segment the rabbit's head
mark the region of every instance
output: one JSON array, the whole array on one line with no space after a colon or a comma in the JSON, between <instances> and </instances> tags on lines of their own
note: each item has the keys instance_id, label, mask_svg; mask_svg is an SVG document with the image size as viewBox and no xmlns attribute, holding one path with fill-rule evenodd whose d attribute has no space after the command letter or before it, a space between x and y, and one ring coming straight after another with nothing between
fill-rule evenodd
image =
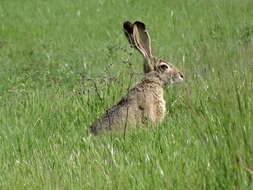
<instances>
[{"instance_id":1,"label":"rabbit's head","mask_svg":"<svg viewBox=\"0 0 253 190\"><path fill-rule=\"evenodd\" d=\"M131 46L138 50L142 55L144 58L144 73L146 74L153 73L155 72L161 81L165 84L170 84L182 82L184 79L184 75L171 63L165 60L152 56L151 49L151 43L149 35L146 29L145 28L145 24L141 22L137 21L133 23L126 21L123 25L124 32Z\"/></svg>"}]
</instances>

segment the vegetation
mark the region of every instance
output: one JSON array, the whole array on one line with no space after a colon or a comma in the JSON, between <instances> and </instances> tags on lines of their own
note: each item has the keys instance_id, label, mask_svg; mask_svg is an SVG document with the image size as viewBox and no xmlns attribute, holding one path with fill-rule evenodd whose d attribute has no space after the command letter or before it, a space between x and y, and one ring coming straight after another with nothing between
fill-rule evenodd
<instances>
[{"instance_id":1,"label":"vegetation","mask_svg":"<svg viewBox=\"0 0 253 190\"><path fill-rule=\"evenodd\" d=\"M36 189L59 190L68 189L253 189L253 30L253 0L222 0L203 1L199 0L159 0L155 1L113 0L74 0L50 0L38 1L2 0L0 4L0 137L0 189ZM95 137L90 135L88 131L89 125L124 94L129 87L141 78L142 68L142 57L130 47L122 32L122 22L140 20L146 23L152 40L153 54L171 61L184 72L186 81L182 84L169 87L165 97L168 110L165 120L157 127L147 123L147 127L129 131L125 134L119 133Z\"/></svg>"}]
</instances>

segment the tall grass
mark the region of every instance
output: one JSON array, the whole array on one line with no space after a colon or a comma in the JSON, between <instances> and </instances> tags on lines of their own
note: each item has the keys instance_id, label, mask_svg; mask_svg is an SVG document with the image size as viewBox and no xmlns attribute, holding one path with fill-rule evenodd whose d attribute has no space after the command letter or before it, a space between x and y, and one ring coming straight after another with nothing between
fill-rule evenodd
<instances>
[{"instance_id":1,"label":"tall grass","mask_svg":"<svg viewBox=\"0 0 253 190\"><path fill-rule=\"evenodd\" d=\"M1 0L0 5L0 132L0 189L139 189L253 189L253 183L253 62L253 2L249 0L240 1L236 0L188 1L182 0L135 1L131 0L117 1L113 0L85 1L56 0L35 1ZM142 73L142 57L130 48L122 33L121 25L124 20L141 20L146 23L152 40L153 54L171 61L185 73L186 79L182 85L168 87L165 99L168 110L164 121L158 126L149 126L127 132L125 137L121 133L96 137L91 136L88 131L89 125L126 92L129 86L138 81L142 77L137 73Z\"/></svg>"}]
</instances>

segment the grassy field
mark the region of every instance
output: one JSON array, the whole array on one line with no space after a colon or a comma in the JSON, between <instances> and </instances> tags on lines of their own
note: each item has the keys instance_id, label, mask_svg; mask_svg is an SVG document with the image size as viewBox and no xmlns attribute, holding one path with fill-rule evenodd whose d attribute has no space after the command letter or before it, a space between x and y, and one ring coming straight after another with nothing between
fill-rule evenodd
<instances>
[{"instance_id":1,"label":"grassy field","mask_svg":"<svg viewBox=\"0 0 253 190\"><path fill-rule=\"evenodd\" d=\"M0 189L30 190L108 189L234 189L253 189L253 0L176 0L159 0L153 1L117 0L43 0L1 0L0 5L0 151ZM122 134L107 135L96 137L91 136L87 130L90 124L123 95L127 92L128 87L138 81L142 77L131 73L142 73L142 57L129 46L122 32L122 22L140 20L146 23L152 40L153 54L171 61L185 73L186 80L182 84L169 87L166 94L167 111L165 120L158 126L149 126Z\"/></svg>"}]
</instances>

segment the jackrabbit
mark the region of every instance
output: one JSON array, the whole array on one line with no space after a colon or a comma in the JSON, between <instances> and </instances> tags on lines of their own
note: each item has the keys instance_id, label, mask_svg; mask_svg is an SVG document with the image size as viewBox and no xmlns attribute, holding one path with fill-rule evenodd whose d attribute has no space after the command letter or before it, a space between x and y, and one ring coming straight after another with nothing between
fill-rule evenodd
<instances>
[{"instance_id":1,"label":"jackrabbit","mask_svg":"<svg viewBox=\"0 0 253 190\"><path fill-rule=\"evenodd\" d=\"M157 123L163 119L166 111L166 104L163 96L164 94L164 89L167 85L183 81L184 75L175 67L169 62L165 60L152 56L151 49L151 43L150 38L144 23L137 21L133 23L127 21L123 23L123 30L130 44L141 53L144 58L144 76L142 80L129 90L127 94L116 104L106 111L102 117L93 123L90 128L93 134L97 134L105 130L122 130L126 128L126 126L135 126L138 124L143 124L147 119Z\"/></svg>"}]
</instances>

